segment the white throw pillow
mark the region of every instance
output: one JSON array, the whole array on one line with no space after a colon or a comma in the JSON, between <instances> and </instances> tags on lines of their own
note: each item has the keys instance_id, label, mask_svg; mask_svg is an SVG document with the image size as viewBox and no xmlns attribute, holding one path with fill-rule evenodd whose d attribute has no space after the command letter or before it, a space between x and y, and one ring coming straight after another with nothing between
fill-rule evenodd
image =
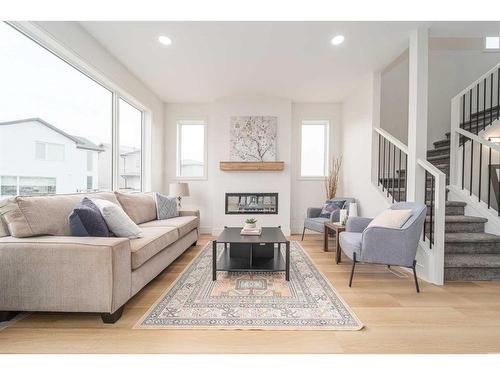
<instances>
[{"instance_id":1,"label":"white throw pillow","mask_svg":"<svg viewBox=\"0 0 500 375\"><path fill-rule=\"evenodd\" d=\"M374 218L367 227L380 227L396 229L400 229L412 215L412 209L405 209L397 210L387 209Z\"/></svg>"},{"instance_id":2,"label":"white throw pillow","mask_svg":"<svg viewBox=\"0 0 500 375\"><path fill-rule=\"evenodd\" d=\"M121 207L109 201L101 199L91 199L99 209L110 230L118 237L135 238L139 238L143 237L142 231L125 212Z\"/></svg>"}]
</instances>

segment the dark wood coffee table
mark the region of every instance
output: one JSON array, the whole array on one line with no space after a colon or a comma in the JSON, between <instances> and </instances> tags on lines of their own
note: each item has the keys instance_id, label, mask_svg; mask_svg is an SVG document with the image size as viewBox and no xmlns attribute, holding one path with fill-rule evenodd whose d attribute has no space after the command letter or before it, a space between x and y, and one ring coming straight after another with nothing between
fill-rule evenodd
<instances>
[{"instance_id":1,"label":"dark wood coffee table","mask_svg":"<svg viewBox=\"0 0 500 375\"><path fill-rule=\"evenodd\" d=\"M217 277L217 271L240 272L285 272L285 278L289 282L290 266L290 241L288 241L279 227L263 227L261 236L241 235L242 227L226 227L213 243L213 259L212 263L213 279L215 281ZM217 253L217 243L224 243L224 250L218 260ZM280 250L283 243L286 250L284 260Z\"/></svg>"}]
</instances>

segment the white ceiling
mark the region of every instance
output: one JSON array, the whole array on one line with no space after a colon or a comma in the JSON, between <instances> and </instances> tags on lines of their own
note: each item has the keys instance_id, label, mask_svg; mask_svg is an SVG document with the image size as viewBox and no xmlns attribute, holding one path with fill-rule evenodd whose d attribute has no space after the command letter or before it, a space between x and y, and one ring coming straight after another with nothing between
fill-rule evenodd
<instances>
[{"instance_id":1,"label":"white ceiling","mask_svg":"<svg viewBox=\"0 0 500 375\"><path fill-rule=\"evenodd\" d=\"M368 74L387 65L407 47L409 32L421 23L413 22L177 22L93 21L79 23L96 39L165 102L206 102L225 96L258 94L288 98L297 102L339 102ZM431 37L472 37L495 33L500 34L500 22L425 22L430 28ZM330 39L337 34L343 34L347 38L342 45L335 47L330 44ZM158 35L168 35L174 43L168 47L164 47L157 42Z\"/></svg>"}]
</instances>

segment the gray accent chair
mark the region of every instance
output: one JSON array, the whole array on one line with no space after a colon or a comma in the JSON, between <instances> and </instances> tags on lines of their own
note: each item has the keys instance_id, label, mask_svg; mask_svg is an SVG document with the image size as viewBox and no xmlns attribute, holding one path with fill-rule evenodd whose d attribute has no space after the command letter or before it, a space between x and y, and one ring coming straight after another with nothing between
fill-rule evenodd
<instances>
[{"instance_id":1,"label":"gray accent chair","mask_svg":"<svg viewBox=\"0 0 500 375\"><path fill-rule=\"evenodd\" d=\"M367 218L355 217L349 218L346 225L346 231L341 233L339 238L341 250L353 261L349 284L351 288L356 263L360 262L376 264L383 264L389 266L398 266L407 267L412 269L417 293L420 292L416 272L416 253L419 240L423 230L423 226L426 215L426 205L419 203L405 202L401 202L392 205L390 208L394 210L405 209L412 209L412 215L400 229L396 229L379 227L374 227L366 228L372 219Z\"/></svg>"},{"instance_id":2,"label":"gray accent chair","mask_svg":"<svg viewBox=\"0 0 500 375\"><path fill-rule=\"evenodd\" d=\"M333 212L329 218L319 217L323 207L311 207L307 209L307 213L303 228L302 239L303 241L306 228L307 229L317 232L324 233L324 225L325 221L336 222L340 221L340 214L338 210ZM355 198L347 198L337 197L330 200L326 200L325 203L336 201L340 201L345 200L344 209L349 209L349 203L355 203Z\"/></svg>"}]
</instances>

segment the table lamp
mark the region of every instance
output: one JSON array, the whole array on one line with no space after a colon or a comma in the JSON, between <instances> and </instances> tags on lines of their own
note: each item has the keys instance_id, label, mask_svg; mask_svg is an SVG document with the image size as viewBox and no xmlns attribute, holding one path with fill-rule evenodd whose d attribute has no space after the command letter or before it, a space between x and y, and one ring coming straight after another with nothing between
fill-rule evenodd
<instances>
[{"instance_id":1,"label":"table lamp","mask_svg":"<svg viewBox=\"0 0 500 375\"><path fill-rule=\"evenodd\" d=\"M170 183L169 188L169 195L177 197L178 201L178 207L180 210L181 206L181 201L182 197L185 197L190 195L189 191L189 187L188 183L177 182L175 183Z\"/></svg>"}]
</instances>

